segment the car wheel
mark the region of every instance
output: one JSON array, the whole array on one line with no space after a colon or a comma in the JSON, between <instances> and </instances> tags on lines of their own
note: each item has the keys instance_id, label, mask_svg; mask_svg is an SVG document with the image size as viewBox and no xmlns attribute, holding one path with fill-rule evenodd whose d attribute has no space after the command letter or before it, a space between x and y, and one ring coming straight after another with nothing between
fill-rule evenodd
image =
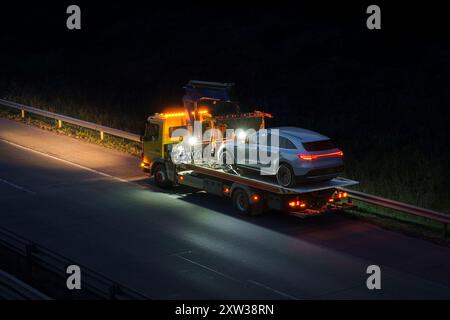
<instances>
[{"instance_id":1,"label":"car wheel","mask_svg":"<svg viewBox=\"0 0 450 320\"><path fill-rule=\"evenodd\" d=\"M233 205L238 212L238 213L243 215L247 215L250 213L251 207L250 200L247 193L244 190L240 189L236 189L233 193L232 199Z\"/></svg>"},{"instance_id":2,"label":"car wheel","mask_svg":"<svg viewBox=\"0 0 450 320\"><path fill-rule=\"evenodd\" d=\"M163 188L168 188L170 185L169 179L168 178L166 169L164 165L162 164L158 164L154 170L154 179L157 186Z\"/></svg>"},{"instance_id":3,"label":"car wheel","mask_svg":"<svg viewBox=\"0 0 450 320\"><path fill-rule=\"evenodd\" d=\"M278 169L276 176L277 181L280 186L287 187L293 187L295 184L295 176L292 169L289 165L285 164L281 164Z\"/></svg>"}]
</instances>

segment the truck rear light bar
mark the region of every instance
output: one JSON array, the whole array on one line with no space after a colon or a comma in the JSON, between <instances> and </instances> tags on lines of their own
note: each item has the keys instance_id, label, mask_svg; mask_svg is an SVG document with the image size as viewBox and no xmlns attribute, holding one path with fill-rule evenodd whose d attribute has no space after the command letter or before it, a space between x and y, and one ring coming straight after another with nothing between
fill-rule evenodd
<instances>
[{"instance_id":1,"label":"truck rear light bar","mask_svg":"<svg viewBox=\"0 0 450 320\"><path fill-rule=\"evenodd\" d=\"M289 207L294 208L306 208L306 203L302 201L296 200L298 201L291 201L287 204L289 204Z\"/></svg>"},{"instance_id":2,"label":"truck rear light bar","mask_svg":"<svg viewBox=\"0 0 450 320\"><path fill-rule=\"evenodd\" d=\"M338 191L334 193L332 197L328 199L328 202L333 202L342 200L349 197L347 192Z\"/></svg>"},{"instance_id":3,"label":"truck rear light bar","mask_svg":"<svg viewBox=\"0 0 450 320\"><path fill-rule=\"evenodd\" d=\"M346 192L338 192L337 195L338 198L346 198L348 197L348 193Z\"/></svg>"},{"instance_id":4,"label":"truck rear light bar","mask_svg":"<svg viewBox=\"0 0 450 320\"><path fill-rule=\"evenodd\" d=\"M321 154L298 154L297 157L301 160L307 161L311 161L319 159L319 158L336 156L341 157L343 156L343 152L339 150L339 151Z\"/></svg>"}]
</instances>

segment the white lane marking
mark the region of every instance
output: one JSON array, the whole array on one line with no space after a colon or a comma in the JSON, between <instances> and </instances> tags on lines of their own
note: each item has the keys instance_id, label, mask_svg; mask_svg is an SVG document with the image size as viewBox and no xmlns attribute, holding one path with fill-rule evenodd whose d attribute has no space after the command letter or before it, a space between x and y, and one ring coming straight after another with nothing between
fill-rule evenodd
<instances>
[{"instance_id":1,"label":"white lane marking","mask_svg":"<svg viewBox=\"0 0 450 320\"><path fill-rule=\"evenodd\" d=\"M66 160L59 158L55 156L26 147L0 138L0 141L2 141L13 146L44 156L52 159L57 160L62 162L91 172L94 173L122 182L128 183L132 183L130 181L116 177L100 171L86 167L82 165Z\"/></svg>"},{"instance_id":2,"label":"white lane marking","mask_svg":"<svg viewBox=\"0 0 450 320\"><path fill-rule=\"evenodd\" d=\"M291 295L285 293L278 290L265 285L253 280L249 280L247 281L255 285L256 285L265 289L276 293L287 298L294 300L298 300L299 299Z\"/></svg>"},{"instance_id":3,"label":"white lane marking","mask_svg":"<svg viewBox=\"0 0 450 320\"><path fill-rule=\"evenodd\" d=\"M192 253L192 251L188 250L189 251L185 251L178 253L172 254L172 256L175 256L179 258L187 261L200 267L220 275L234 281L238 282L242 282L242 281L233 277L216 270L192 260L191 260L181 255ZM286 298L288 298L294 300L298 300L298 298L278 290L265 285L256 281L252 280L247 280L248 282L253 284L257 286L273 292Z\"/></svg>"},{"instance_id":4,"label":"white lane marking","mask_svg":"<svg viewBox=\"0 0 450 320\"><path fill-rule=\"evenodd\" d=\"M25 188L8 181L0 178L0 182L2 182L12 187L25 192L30 194L35 195L36 193Z\"/></svg>"},{"instance_id":5,"label":"white lane marking","mask_svg":"<svg viewBox=\"0 0 450 320\"><path fill-rule=\"evenodd\" d=\"M191 253L193 252L189 250L185 250L187 251L184 251L176 253L170 254L172 256L177 256Z\"/></svg>"},{"instance_id":6,"label":"white lane marking","mask_svg":"<svg viewBox=\"0 0 450 320\"><path fill-rule=\"evenodd\" d=\"M240 282L239 280L221 272L211 268L207 266L197 262L184 257L177 254L173 255L188 262L189 262L200 267L205 269L222 276L233 281Z\"/></svg>"}]
</instances>

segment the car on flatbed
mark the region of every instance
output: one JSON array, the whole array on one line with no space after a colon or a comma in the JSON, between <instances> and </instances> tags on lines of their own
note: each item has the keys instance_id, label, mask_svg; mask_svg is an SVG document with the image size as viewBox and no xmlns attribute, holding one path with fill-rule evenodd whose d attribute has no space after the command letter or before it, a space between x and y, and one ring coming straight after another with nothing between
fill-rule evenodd
<instances>
[{"instance_id":1,"label":"car on flatbed","mask_svg":"<svg viewBox=\"0 0 450 320\"><path fill-rule=\"evenodd\" d=\"M250 154L270 153L277 152L278 156L274 158L276 170L271 171L279 185L285 187L292 187L306 183L330 180L336 177L343 172L344 168L343 159L343 152L335 146L329 138L319 133L310 130L294 127L278 127L256 132L245 139L245 144L233 144L233 152L230 152L230 144L225 143L220 146L218 153L218 162L222 164L228 172L238 169L254 171L255 172L270 166L274 164L267 164L260 160L259 155L256 161L248 159ZM238 159L238 154L245 154L246 160ZM238 152L237 147L243 145L245 152ZM227 157L235 159L232 161L227 161ZM270 175L270 170L266 170L266 175Z\"/></svg>"}]
</instances>

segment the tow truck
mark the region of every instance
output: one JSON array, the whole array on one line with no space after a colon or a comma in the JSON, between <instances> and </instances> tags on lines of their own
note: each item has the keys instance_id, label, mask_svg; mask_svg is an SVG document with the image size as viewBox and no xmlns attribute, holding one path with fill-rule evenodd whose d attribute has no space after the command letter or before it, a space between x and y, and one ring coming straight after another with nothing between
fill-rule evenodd
<instances>
[{"instance_id":1,"label":"tow truck","mask_svg":"<svg viewBox=\"0 0 450 320\"><path fill-rule=\"evenodd\" d=\"M148 117L143 138L142 158L141 167L146 174L154 178L155 184L161 188L169 188L183 185L218 196L229 198L237 212L241 214L257 216L269 210L275 210L285 212L302 217L317 215L330 211L341 210L354 207L345 191L338 189L358 184L358 182L340 177L325 181L307 184L291 188L282 187L268 179L245 175L192 161L188 163L174 163L171 154L173 147L181 141L181 137L174 137L173 132L178 129L184 129L191 133L193 129L192 125L194 121L200 121L204 128L218 127L222 129L247 127L252 126L256 128L264 129L266 125L266 118L272 118L270 114L260 111L242 113L234 97L234 84L190 80L185 87L186 93L183 99L184 108L172 110L164 113L157 113ZM213 115L212 108L216 111L217 115Z\"/></svg>"}]
</instances>

